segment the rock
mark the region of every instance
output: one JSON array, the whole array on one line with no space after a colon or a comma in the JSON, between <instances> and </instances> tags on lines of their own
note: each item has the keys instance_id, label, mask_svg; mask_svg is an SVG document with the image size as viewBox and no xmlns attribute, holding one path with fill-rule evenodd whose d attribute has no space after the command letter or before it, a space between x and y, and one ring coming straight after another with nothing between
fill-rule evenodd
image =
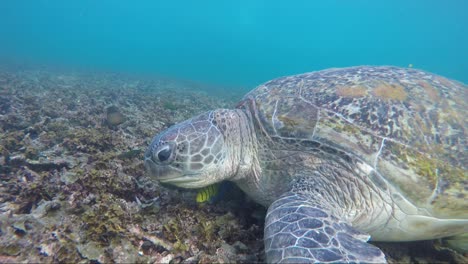
<instances>
[{"instance_id":1,"label":"rock","mask_svg":"<svg viewBox=\"0 0 468 264\"><path fill-rule=\"evenodd\" d=\"M199 263L200 258L200 254L197 254L197 255L190 257L184 260L182 263L187 264L194 264Z\"/></svg>"},{"instance_id":2,"label":"rock","mask_svg":"<svg viewBox=\"0 0 468 264\"><path fill-rule=\"evenodd\" d=\"M235 248L232 246L226 243L222 243L221 247L217 249L216 254L218 257L218 261L221 263L229 263L236 262L236 256L237 252Z\"/></svg>"},{"instance_id":3,"label":"rock","mask_svg":"<svg viewBox=\"0 0 468 264\"><path fill-rule=\"evenodd\" d=\"M171 260L175 259L174 258L174 255L173 254L169 254L161 258L158 262L159 263L165 263L169 264Z\"/></svg>"},{"instance_id":4,"label":"rock","mask_svg":"<svg viewBox=\"0 0 468 264\"><path fill-rule=\"evenodd\" d=\"M37 218L41 218L45 216L49 211L54 211L60 209L61 205L60 202L55 200L51 201L46 201L42 200L35 209L31 211L31 215L32 215Z\"/></svg>"},{"instance_id":5,"label":"rock","mask_svg":"<svg viewBox=\"0 0 468 264\"><path fill-rule=\"evenodd\" d=\"M69 171L66 171L60 175L60 179L63 183L67 184L71 184L75 182L79 179L79 175L77 175L77 173Z\"/></svg>"},{"instance_id":6,"label":"rock","mask_svg":"<svg viewBox=\"0 0 468 264\"><path fill-rule=\"evenodd\" d=\"M104 251L100 246L98 243L91 241L91 242L84 244L77 245L77 249L79 253L82 257L92 261L99 261L100 263L104 263L105 261L104 255Z\"/></svg>"},{"instance_id":7,"label":"rock","mask_svg":"<svg viewBox=\"0 0 468 264\"><path fill-rule=\"evenodd\" d=\"M25 225L25 222L23 221L17 221L13 223L12 226L15 230L15 233L18 234L25 234L27 233L27 229Z\"/></svg>"},{"instance_id":8,"label":"rock","mask_svg":"<svg viewBox=\"0 0 468 264\"><path fill-rule=\"evenodd\" d=\"M244 252L248 250L248 247L243 243L239 241L236 241L232 246L239 252Z\"/></svg>"},{"instance_id":9,"label":"rock","mask_svg":"<svg viewBox=\"0 0 468 264\"><path fill-rule=\"evenodd\" d=\"M113 245L112 258L114 262L119 263L135 263L137 262L137 258L138 250L127 240L121 240L119 245Z\"/></svg>"},{"instance_id":10,"label":"rock","mask_svg":"<svg viewBox=\"0 0 468 264\"><path fill-rule=\"evenodd\" d=\"M40 254L47 256L53 256L54 253L56 249L56 244L54 243L44 243L39 246L40 252Z\"/></svg>"}]
</instances>

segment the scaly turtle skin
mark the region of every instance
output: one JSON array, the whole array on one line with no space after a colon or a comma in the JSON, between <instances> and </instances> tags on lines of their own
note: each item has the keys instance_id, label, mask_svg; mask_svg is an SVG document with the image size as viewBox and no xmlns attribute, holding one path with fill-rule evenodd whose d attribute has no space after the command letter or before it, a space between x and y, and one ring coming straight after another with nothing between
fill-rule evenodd
<instances>
[{"instance_id":1,"label":"scaly turtle skin","mask_svg":"<svg viewBox=\"0 0 468 264\"><path fill-rule=\"evenodd\" d=\"M280 78L265 83L246 95L235 110L220 109L208 112L176 125L156 136L145 154L145 164L150 175L161 182L187 188L199 188L224 180L231 180L258 202L268 207L265 228L265 250L268 262L385 262L384 254L376 247L366 242L371 238L378 241L400 241L423 240L466 234L468 230L468 203L466 198L468 187L465 127L467 123L467 85L419 70L393 67L363 67L332 69Z\"/></svg>"}]
</instances>

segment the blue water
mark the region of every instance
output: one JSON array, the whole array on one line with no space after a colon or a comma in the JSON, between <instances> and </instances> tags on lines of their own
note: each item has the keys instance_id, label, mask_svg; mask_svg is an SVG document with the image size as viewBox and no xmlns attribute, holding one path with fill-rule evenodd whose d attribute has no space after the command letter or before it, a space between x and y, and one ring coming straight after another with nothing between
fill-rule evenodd
<instances>
[{"instance_id":1,"label":"blue water","mask_svg":"<svg viewBox=\"0 0 468 264\"><path fill-rule=\"evenodd\" d=\"M272 78L284 75L328 68L367 64L388 64L406 67L410 65L468 83L468 0L462 0L340 0L267 0L263 1L247 0L226 1L222 0L168 0L164 1L154 0L126 1L120 0L3 0L0 4L0 57L4 61L40 65L58 65L62 67L160 74L181 78L239 87L250 87Z\"/></svg>"}]
</instances>

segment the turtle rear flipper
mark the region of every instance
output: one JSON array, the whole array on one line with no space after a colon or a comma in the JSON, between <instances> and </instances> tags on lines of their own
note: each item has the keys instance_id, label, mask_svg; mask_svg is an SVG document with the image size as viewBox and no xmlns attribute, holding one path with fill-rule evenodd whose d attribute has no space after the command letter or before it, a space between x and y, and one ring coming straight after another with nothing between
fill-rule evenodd
<instances>
[{"instance_id":1,"label":"turtle rear flipper","mask_svg":"<svg viewBox=\"0 0 468 264\"><path fill-rule=\"evenodd\" d=\"M339 216L330 215L329 211L319 206L305 196L292 192L288 192L270 206L266 217L265 230L265 250L268 263L284 263L339 262L351 262L382 263L386 262L384 254L379 248L367 243L370 237L369 235L358 231L345 222L339 219Z\"/></svg>"}]
</instances>

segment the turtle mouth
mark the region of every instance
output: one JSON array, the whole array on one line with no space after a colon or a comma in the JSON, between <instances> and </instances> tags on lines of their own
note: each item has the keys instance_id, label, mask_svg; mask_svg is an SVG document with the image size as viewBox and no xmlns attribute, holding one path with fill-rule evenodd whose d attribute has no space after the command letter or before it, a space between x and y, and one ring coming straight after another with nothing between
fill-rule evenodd
<instances>
[{"instance_id":1,"label":"turtle mouth","mask_svg":"<svg viewBox=\"0 0 468 264\"><path fill-rule=\"evenodd\" d=\"M179 187L190 189L197 188L201 188L206 186L207 184L196 177L196 174L183 174L185 175L174 177L175 176L169 177L159 178L158 181L165 186L166 185L173 185Z\"/></svg>"},{"instance_id":2,"label":"turtle mouth","mask_svg":"<svg viewBox=\"0 0 468 264\"><path fill-rule=\"evenodd\" d=\"M174 176L168 177L158 178L158 181L162 183L169 183L174 184L182 182L193 182L198 180L193 178L189 175L183 175L181 176Z\"/></svg>"},{"instance_id":3,"label":"turtle mouth","mask_svg":"<svg viewBox=\"0 0 468 264\"><path fill-rule=\"evenodd\" d=\"M202 181L200 181L199 173L185 173L182 171L169 165L165 165L157 164L150 159L145 159L145 165L146 169L150 177L159 182L165 185L173 185L178 187L187 188L200 188L200 186L204 187L206 184Z\"/></svg>"}]
</instances>

